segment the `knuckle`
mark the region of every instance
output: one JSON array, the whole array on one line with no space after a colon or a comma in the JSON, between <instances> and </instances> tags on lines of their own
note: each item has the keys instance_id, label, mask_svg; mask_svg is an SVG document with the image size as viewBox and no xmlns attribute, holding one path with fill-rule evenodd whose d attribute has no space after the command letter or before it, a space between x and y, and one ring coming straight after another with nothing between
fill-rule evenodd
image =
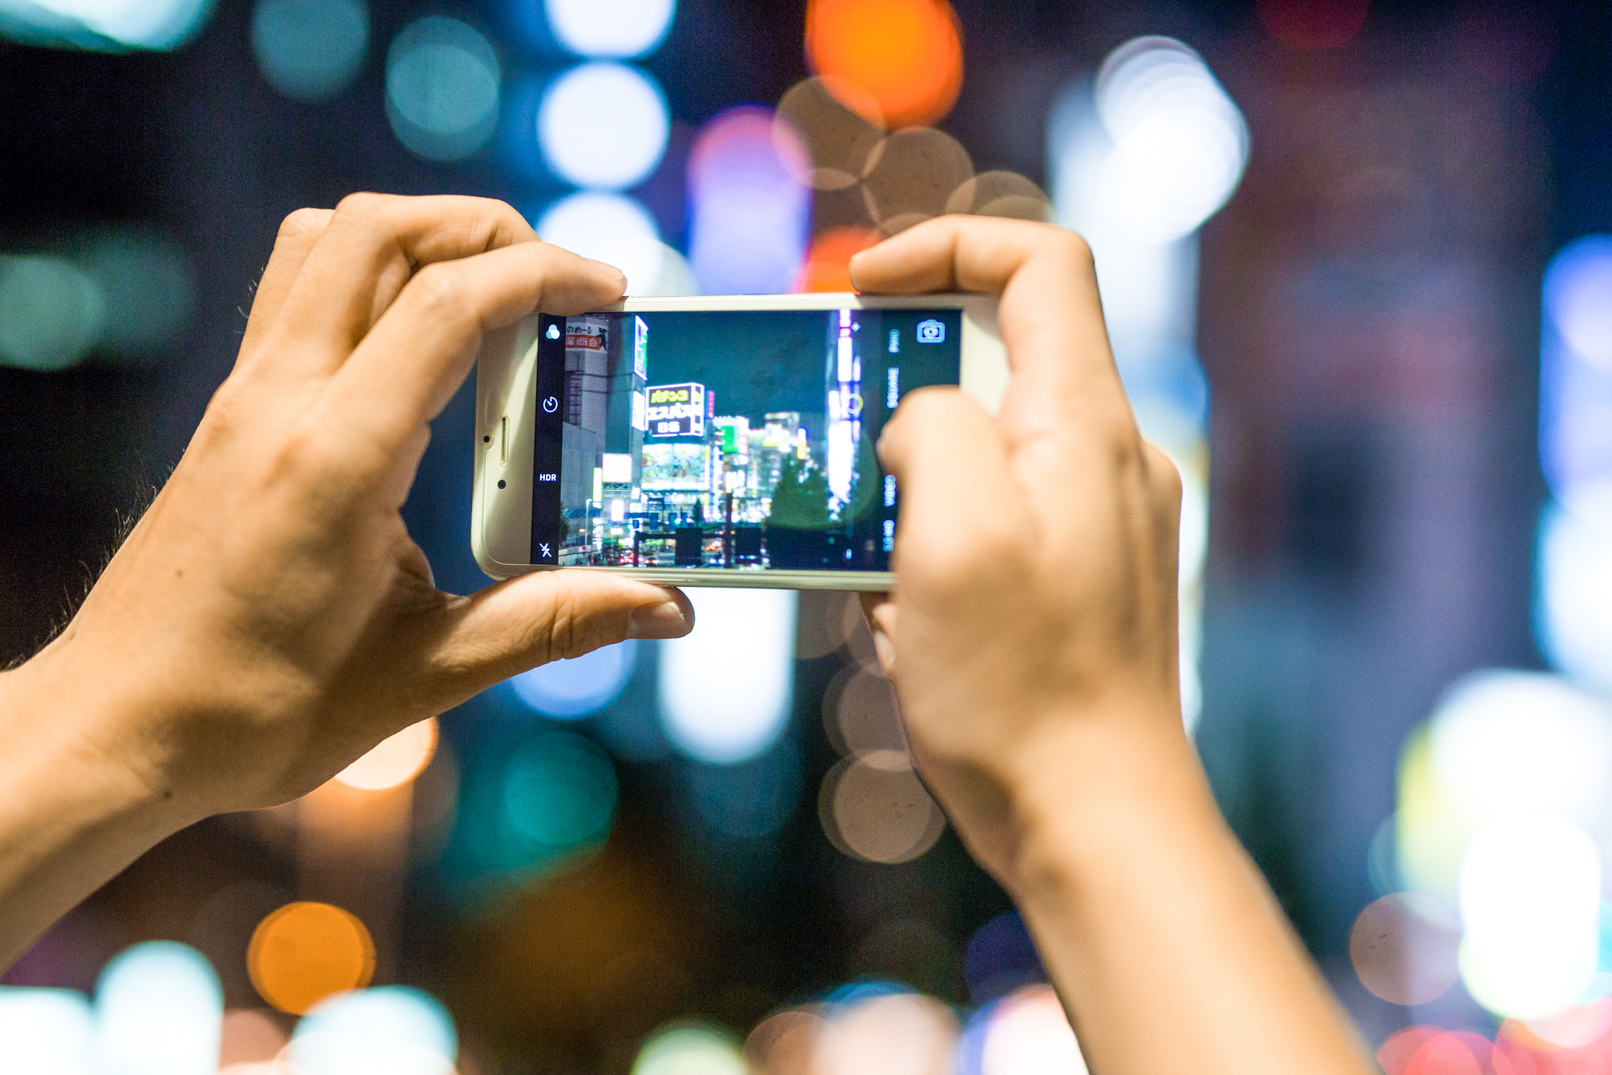
<instances>
[{"instance_id":1,"label":"knuckle","mask_svg":"<svg viewBox=\"0 0 1612 1075\"><path fill-rule=\"evenodd\" d=\"M451 263L436 262L426 266L416 273L407 286L411 302L420 306L434 315L452 315L463 310L466 299L466 289L459 270Z\"/></svg>"},{"instance_id":2,"label":"knuckle","mask_svg":"<svg viewBox=\"0 0 1612 1075\"><path fill-rule=\"evenodd\" d=\"M322 230L328 215L325 211L309 207L304 207L293 211L282 220L276 236L281 239L297 238L306 234Z\"/></svg>"},{"instance_id":3,"label":"knuckle","mask_svg":"<svg viewBox=\"0 0 1612 1075\"><path fill-rule=\"evenodd\" d=\"M1089 244L1080 234L1070 229L1052 225L1044 225L1049 233L1048 243L1061 256L1086 269L1094 270L1095 266L1093 253Z\"/></svg>"},{"instance_id":4,"label":"knuckle","mask_svg":"<svg viewBox=\"0 0 1612 1075\"><path fill-rule=\"evenodd\" d=\"M336 205L336 214L342 217L356 217L373 218L384 214L397 201L395 196L364 191L347 194Z\"/></svg>"}]
</instances>

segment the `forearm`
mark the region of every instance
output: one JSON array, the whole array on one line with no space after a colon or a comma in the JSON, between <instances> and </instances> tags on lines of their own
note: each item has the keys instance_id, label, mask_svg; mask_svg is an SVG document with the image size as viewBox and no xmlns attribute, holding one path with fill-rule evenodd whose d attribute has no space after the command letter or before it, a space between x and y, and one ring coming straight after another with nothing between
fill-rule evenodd
<instances>
[{"instance_id":1,"label":"forearm","mask_svg":"<svg viewBox=\"0 0 1612 1075\"><path fill-rule=\"evenodd\" d=\"M1079 742L1044 751L1019 803L1020 848L1013 880L1014 893L1052 979L1073 1014L1089 1064L1099 1075L1192 1071L1202 1075L1362 1075L1370 1069L1342 1013L1295 937L1257 870L1222 821L1184 737L1118 729L1099 739L1085 728Z\"/></svg>"},{"instance_id":2,"label":"forearm","mask_svg":"<svg viewBox=\"0 0 1612 1075\"><path fill-rule=\"evenodd\" d=\"M153 792L130 768L101 753L85 729L93 720L90 683L69 681L44 655L18 669L0 674L0 836L0 972L10 965L56 920L161 839L189 823L178 805Z\"/></svg>"}]
</instances>

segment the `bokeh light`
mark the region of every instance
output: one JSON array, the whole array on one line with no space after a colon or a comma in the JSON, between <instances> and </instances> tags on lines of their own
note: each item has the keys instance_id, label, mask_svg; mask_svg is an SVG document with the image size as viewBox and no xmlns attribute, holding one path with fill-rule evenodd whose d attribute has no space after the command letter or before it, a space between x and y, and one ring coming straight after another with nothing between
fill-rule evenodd
<instances>
[{"instance_id":1,"label":"bokeh light","mask_svg":"<svg viewBox=\"0 0 1612 1075\"><path fill-rule=\"evenodd\" d=\"M1048 985L1034 985L1004 998L989 1010L981 1058L981 1075L1084 1075L1087 1069L1073 1030L1054 991Z\"/></svg>"},{"instance_id":2,"label":"bokeh light","mask_svg":"<svg viewBox=\"0 0 1612 1075\"><path fill-rule=\"evenodd\" d=\"M0 1071L30 1075L94 1075L93 1048L94 1022L88 999L78 991L63 989L0 987Z\"/></svg>"},{"instance_id":3,"label":"bokeh light","mask_svg":"<svg viewBox=\"0 0 1612 1075\"><path fill-rule=\"evenodd\" d=\"M1612 619L1606 612L1612 605L1612 513L1596 511L1586 516L1555 503L1548 505L1541 518L1538 536L1534 622L1536 640L1554 667L1582 681L1604 689L1612 688Z\"/></svg>"},{"instance_id":4,"label":"bokeh light","mask_svg":"<svg viewBox=\"0 0 1612 1075\"><path fill-rule=\"evenodd\" d=\"M289 1040L289 1035L267 1011L253 1009L240 1009L226 1012L222 1025L219 1067L223 1073L236 1065L268 1065L276 1060Z\"/></svg>"},{"instance_id":5,"label":"bokeh light","mask_svg":"<svg viewBox=\"0 0 1612 1075\"><path fill-rule=\"evenodd\" d=\"M358 918L343 909L327 903L306 901L287 904L265 917L252 934L247 953L247 966L253 985L262 998L280 1010L301 1016L332 995L368 985L375 968L375 949L368 930Z\"/></svg>"},{"instance_id":6,"label":"bokeh light","mask_svg":"<svg viewBox=\"0 0 1612 1075\"><path fill-rule=\"evenodd\" d=\"M825 727L835 748L843 754L864 754L879 750L906 753L907 745L901 721L899 704L894 685L877 672L859 669L848 669L837 676L825 693L823 707Z\"/></svg>"},{"instance_id":7,"label":"bokeh light","mask_svg":"<svg viewBox=\"0 0 1612 1075\"><path fill-rule=\"evenodd\" d=\"M858 253L876 244L880 236L871 229L849 226L842 226L827 230L813 239L795 289L802 292L845 292L854 290L849 271L849 261Z\"/></svg>"},{"instance_id":8,"label":"bokeh light","mask_svg":"<svg viewBox=\"0 0 1612 1075\"><path fill-rule=\"evenodd\" d=\"M205 24L213 6L213 0L29 0L4 5L5 23L17 19L30 32L23 39L34 37L48 41L63 41L94 47L107 45L72 29L77 26L116 45L145 49L166 50L176 48L192 38Z\"/></svg>"},{"instance_id":9,"label":"bokeh light","mask_svg":"<svg viewBox=\"0 0 1612 1075\"><path fill-rule=\"evenodd\" d=\"M963 74L962 42L955 14L946 0L811 0L807 9L806 52L813 70L824 78L830 93L845 85L853 92L844 95L844 103L853 108L865 107L870 99L879 111L869 118L897 127L934 123L950 111L961 89Z\"/></svg>"},{"instance_id":10,"label":"bokeh light","mask_svg":"<svg viewBox=\"0 0 1612 1075\"><path fill-rule=\"evenodd\" d=\"M964 950L963 969L970 998L977 1004L983 1004L1024 986L1044 981L1046 977L1039 956L1019 914L1014 910L994 917L976 930Z\"/></svg>"},{"instance_id":11,"label":"bokeh light","mask_svg":"<svg viewBox=\"0 0 1612 1075\"><path fill-rule=\"evenodd\" d=\"M691 152L687 169L690 210L689 258L702 290L714 294L776 293L789 291L797 280L805 257L811 206L810 191L803 181L811 166L803 143L787 126L775 125L770 110L747 106L724 111L704 126Z\"/></svg>"},{"instance_id":12,"label":"bokeh light","mask_svg":"<svg viewBox=\"0 0 1612 1075\"><path fill-rule=\"evenodd\" d=\"M549 662L514 677L510 682L518 697L531 708L547 716L566 720L579 718L603 708L620 696L632 674L637 658L637 641L629 641L602 647L579 657Z\"/></svg>"},{"instance_id":13,"label":"bokeh light","mask_svg":"<svg viewBox=\"0 0 1612 1075\"><path fill-rule=\"evenodd\" d=\"M550 852L580 851L603 843L614 817L617 799L617 780L608 755L588 739L564 731L547 731L531 739L509 765L505 783L504 799L509 818L517 830Z\"/></svg>"},{"instance_id":14,"label":"bokeh light","mask_svg":"<svg viewBox=\"0 0 1612 1075\"><path fill-rule=\"evenodd\" d=\"M872 862L895 863L908 861L930 850L945 829L944 816L916 776L905 753L883 750L840 761L825 777L819 797L819 813L826 836L844 853Z\"/></svg>"},{"instance_id":15,"label":"bokeh light","mask_svg":"<svg viewBox=\"0 0 1612 1075\"><path fill-rule=\"evenodd\" d=\"M543 240L590 258L615 266L628 277L627 293L636 295L654 293L666 263L667 248L662 244L653 218L641 204L625 195L603 192L583 191L566 196L545 209L536 220L535 229Z\"/></svg>"},{"instance_id":16,"label":"bokeh light","mask_svg":"<svg viewBox=\"0 0 1612 1075\"><path fill-rule=\"evenodd\" d=\"M1193 231L1225 203L1239 182L1248 154L1248 133L1242 115L1195 51L1169 37L1142 37L1126 43L1109 55L1099 72L1095 93L1098 115L1113 141L1100 182L1105 204L1121 227L1140 239L1167 243Z\"/></svg>"},{"instance_id":17,"label":"bokeh light","mask_svg":"<svg viewBox=\"0 0 1612 1075\"><path fill-rule=\"evenodd\" d=\"M949 1008L934 998L910 992L889 992L832 1005L829 1028L819 1039L817 1063L812 1069L825 1075L951 1075L953 1055L958 1036L957 1020Z\"/></svg>"},{"instance_id":18,"label":"bokeh light","mask_svg":"<svg viewBox=\"0 0 1612 1075\"><path fill-rule=\"evenodd\" d=\"M854 109L843 102L855 92L853 88L839 82L831 93L824 79L812 78L798 83L783 95L777 107L775 122L789 126L779 137L801 139L805 144L812 167L805 181L818 190L841 190L855 185L864 173L871 154L885 136L885 129L875 118L879 107L869 99L860 99Z\"/></svg>"},{"instance_id":19,"label":"bokeh light","mask_svg":"<svg viewBox=\"0 0 1612 1075\"><path fill-rule=\"evenodd\" d=\"M312 102L333 97L350 86L363 64L368 44L369 14L365 0L258 0L252 13L251 44L261 72L272 87L286 97Z\"/></svg>"},{"instance_id":20,"label":"bokeh light","mask_svg":"<svg viewBox=\"0 0 1612 1075\"><path fill-rule=\"evenodd\" d=\"M216 1075L224 1003L219 980L206 958L189 946L169 941L150 941L130 947L108 963L98 980L96 994L98 1075Z\"/></svg>"},{"instance_id":21,"label":"bokeh light","mask_svg":"<svg viewBox=\"0 0 1612 1075\"><path fill-rule=\"evenodd\" d=\"M1573 823L1548 813L1524 814L1487 826L1472 838L1463 857L1460 880L1461 917L1465 932L1460 955L1460 973L1470 995L1496 1014L1527 1018L1548 1017L1578 1002L1594 978L1600 951L1601 859L1593 841Z\"/></svg>"},{"instance_id":22,"label":"bokeh light","mask_svg":"<svg viewBox=\"0 0 1612 1075\"><path fill-rule=\"evenodd\" d=\"M196 275L187 248L163 234L141 229L118 228L95 233L72 247L72 261L93 279L100 292L104 313L94 349L97 354L126 360L148 360L172 354L190 328L196 305Z\"/></svg>"},{"instance_id":23,"label":"bokeh light","mask_svg":"<svg viewBox=\"0 0 1612 1075\"><path fill-rule=\"evenodd\" d=\"M973 166L967 150L953 137L933 128L912 128L894 133L882 141L869 157L862 188L869 216L887 235L926 218L945 213L951 195L973 176Z\"/></svg>"},{"instance_id":24,"label":"bokeh light","mask_svg":"<svg viewBox=\"0 0 1612 1075\"><path fill-rule=\"evenodd\" d=\"M1552 260L1544 280L1544 312L1567 346L1579 357L1602 371L1612 372L1612 305L1607 298L1612 292L1612 235L1592 235L1576 241L1563 248Z\"/></svg>"},{"instance_id":25,"label":"bokeh light","mask_svg":"<svg viewBox=\"0 0 1612 1075\"><path fill-rule=\"evenodd\" d=\"M1350 957L1358 978L1369 991L1392 1004L1409 1005L1427 1004L1446 993L1459 977L1457 958L1461 935L1460 923L1452 912L1433 898L1417 893L1394 893L1371 903L1357 918L1350 934Z\"/></svg>"},{"instance_id":26,"label":"bokeh light","mask_svg":"<svg viewBox=\"0 0 1612 1075\"><path fill-rule=\"evenodd\" d=\"M408 25L393 41L387 55L386 78L387 116L398 139L413 153L432 160L450 161L465 158L480 149L492 134L498 117L500 66L492 47L480 33L462 21L430 15Z\"/></svg>"},{"instance_id":27,"label":"bokeh light","mask_svg":"<svg viewBox=\"0 0 1612 1075\"><path fill-rule=\"evenodd\" d=\"M94 277L64 259L42 256L0 257L0 363L46 372L69 367L85 356L100 337L106 318L106 295Z\"/></svg>"},{"instance_id":28,"label":"bokeh light","mask_svg":"<svg viewBox=\"0 0 1612 1075\"><path fill-rule=\"evenodd\" d=\"M751 1075L739 1046L729 1035L712 1027L698 1024L676 1024L653 1033L641 1048L631 1068L631 1075Z\"/></svg>"},{"instance_id":29,"label":"bokeh light","mask_svg":"<svg viewBox=\"0 0 1612 1075\"><path fill-rule=\"evenodd\" d=\"M1257 0L1256 9L1260 21L1277 40L1290 48L1308 50L1340 47L1356 37L1364 25L1369 9L1369 0Z\"/></svg>"},{"instance_id":30,"label":"bokeh light","mask_svg":"<svg viewBox=\"0 0 1612 1075\"><path fill-rule=\"evenodd\" d=\"M661 643L658 681L660 714L669 739L677 749L699 762L730 764L756 757L776 742L788 721L791 705L794 665L795 594L791 591L702 588L689 593L700 629L682 638Z\"/></svg>"},{"instance_id":31,"label":"bokeh light","mask_svg":"<svg viewBox=\"0 0 1612 1075\"><path fill-rule=\"evenodd\" d=\"M817 1075L821 1070L817 1060L818 1044L829 1023L813 1009L792 1008L776 1012L758 1023L745 1040L743 1054L751 1071L757 1075Z\"/></svg>"},{"instance_id":32,"label":"bokeh light","mask_svg":"<svg viewBox=\"0 0 1612 1075\"><path fill-rule=\"evenodd\" d=\"M1051 219L1052 211L1048 197L1033 181L1017 173L1003 170L993 170L972 177L958 186L947 199L943 212L1021 219L1044 222Z\"/></svg>"},{"instance_id":33,"label":"bokeh light","mask_svg":"<svg viewBox=\"0 0 1612 1075\"><path fill-rule=\"evenodd\" d=\"M548 164L560 178L579 186L617 190L640 183L655 169L666 149L670 126L665 97L653 79L639 69L618 63L599 62L580 65L560 75L545 92L537 117L539 142ZM609 118L607 130L600 130L601 116Z\"/></svg>"},{"instance_id":34,"label":"bokeh light","mask_svg":"<svg viewBox=\"0 0 1612 1075\"><path fill-rule=\"evenodd\" d=\"M1566 246L1553 259L1545 275L1543 290L1544 325L1540 375L1540 456L1545 475L1557 500L1577 515L1612 525L1612 376L1612 320L1605 297L1612 285L1612 235L1591 235Z\"/></svg>"},{"instance_id":35,"label":"bokeh light","mask_svg":"<svg viewBox=\"0 0 1612 1075\"><path fill-rule=\"evenodd\" d=\"M342 994L315 1008L298 1024L287 1052L297 1075L452 1075L458 1051L457 1034L449 1012L430 995L413 988L389 986Z\"/></svg>"},{"instance_id":36,"label":"bokeh light","mask_svg":"<svg viewBox=\"0 0 1612 1075\"><path fill-rule=\"evenodd\" d=\"M334 779L350 787L363 790L379 790L397 786L413 780L426 766L434 756L438 740L438 725L435 717L413 724L390 736L337 774Z\"/></svg>"},{"instance_id":37,"label":"bokeh light","mask_svg":"<svg viewBox=\"0 0 1612 1075\"><path fill-rule=\"evenodd\" d=\"M600 58L629 58L641 56L658 48L665 38L676 10L675 0L545 0L545 9L549 25L555 37L564 47L581 56Z\"/></svg>"}]
</instances>

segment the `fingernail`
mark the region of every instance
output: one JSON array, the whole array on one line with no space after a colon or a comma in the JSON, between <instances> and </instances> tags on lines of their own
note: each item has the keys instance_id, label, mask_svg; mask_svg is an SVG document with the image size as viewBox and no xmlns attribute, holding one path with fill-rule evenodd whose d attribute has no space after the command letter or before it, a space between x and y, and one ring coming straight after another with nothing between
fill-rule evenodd
<instances>
[{"instance_id":1,"label":"fingernail","mask_svg":"<svg viewBox=\"0 0 1612 1075\"><path fill-rule=\"evenodd\" d=\"M674 598L657 604L641 606L630 612L627 637L638 639L661 639L683 637L693 628L692 618Z\"/></svg>"},{"instance_id":2,"label":"fingernail","mask_svg":"<svg viewBox=\"0 0 1612 1075\"><path fill-rule=\"evenodd\" d=\"M592 259L585 259L605 276L625 287L627 278L620 269L607 263Z\"/></svg>"}]
</instances>

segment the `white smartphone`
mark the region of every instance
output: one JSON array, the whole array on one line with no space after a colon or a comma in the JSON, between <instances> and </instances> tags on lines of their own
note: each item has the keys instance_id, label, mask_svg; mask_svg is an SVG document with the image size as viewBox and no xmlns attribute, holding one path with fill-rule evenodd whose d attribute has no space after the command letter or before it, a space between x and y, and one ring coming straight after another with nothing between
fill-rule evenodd
<instances>
[{"instance_id":1,"label":"white smartphone","mask_svg":"<svg viewBox=\"0 0 1612 1075\"><path fill-rule=\"evenodd\" d=\"M875 459L874 443L904 394L924 385L960 385L995 414L1009 377L993 297L957 294L893 297L809 293L805 295L629 299L592 313L569 317L534 315L487 337L478 359L472 546L479 564L493 578L558 567L612 571L664 584L879 591L889 589L899 490Z\"/></svg>"}]
</instances>

